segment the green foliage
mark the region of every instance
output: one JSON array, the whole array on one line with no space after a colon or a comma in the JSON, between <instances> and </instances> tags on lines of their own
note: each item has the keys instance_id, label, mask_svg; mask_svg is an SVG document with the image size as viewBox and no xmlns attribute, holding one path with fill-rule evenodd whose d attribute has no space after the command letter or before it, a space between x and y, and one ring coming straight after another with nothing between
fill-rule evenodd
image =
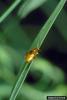
<instances>
[{"instance_id":1,"label":"green foliage","mask_svg":"<svg viewBox=\"0 0 67 100\"><path fill-rule=\"evenodd\" d=\"M67 25L67 21L66 18L67 18L67 14L66 11L63 8L62 13L60 13L60 15L58 16L58 19L56 20L55 25L57 27L57 29L59 29L60 33L62 36L67 41L67 28L66 25ZM50 13L53 11L54 8L57 5L57 1L56 0L54 1L54 0L52 0L52 4L50 0L46 4L46 5L42 7L44 13L46 12L46 13L49 16ZM48 11L50 11L48 12ZM61 23L59 24L59 23ZM60 25L61 24L61 25Z\"/></svg>"},{"instance_id":2,"label":"green foliage","mask_svg":"<svg viewBox=\"0 0 67 100\"><path fill-rule=\"evenodd\" d=\"M46 23L43 27L38 35L34 41L31 48L35 48L34 47L36 48L37 46L38 41L37 43L38 40L39 42L39 43L38 47L39 49L42 44L44 40L50 29L57 17L64 5L66 1L61 0L60 2L53 13L52 14ZM29 63L31 64L25 63L24 66L24 68L22 72L21 72L19 77L16 83L11 95L10 100L14 100L18 94L19 90L20 90L23 83L27 75L31 65L33 64Z\"/></svg>"},{"instance_id":3,"label":"green foliage","mask_svg":"<svg viewBox=\"0 0 67 100\"><path fill-rule=\"evenodd\" d=\"M10 14L21 1L22 0L16 0L9 8L0 18L0 23Z\"/></svg>"},{"instance_id":4,"label":"green foliage","mask_svg":"<svg viewBox=\"0 0 67 100\"><path fill-rule=\"evenodd\" d=\"M14 100L46 100L47 96L63 96L67 95L67 84L65 84L65 74L64 70L59 67L59 65L59 64L52 63L51 60L46 59L42 57L41 53L43 53L50 48L57 49L61 54L65 53L66 55L67 51L67 27L66 29L67 21L67 14L64 8L63 7L66 2L66 0L60 0L58 3L58 0L16 0L11 3L9 7L10 8L6 7L10 4L4 4L3 2L3 9L4 13L0 16L0 58L0 100L9 100L7 99ZM36 9L39 8L43 13L44 18L46 14L47 17L49 17L46 22L46 24L44 20L43 22L44 22L43 28L40 24L37 25L25 23L23 22L28 18L29 12L31 15L31 11L33 14L33 11L36 12ZM25 63L25 61L24 57L27 50L31 50L33 48L40 48L40 54L37 59L36 57L31 63ZM65 62L65 58L61 61L61 65L60 66L62 66L62 62L66 63ZM60 58L59 58L55 55L57 58L54 60L58 59L58 62L60 62ZM64 63L63 67L64 69L66 65ZM54 23L54 27L53 29L51 28ZM55 29L59 30L58 31L58 32L54 30ZM21 21L22 18L22 24L20 23ZM5 8L7 9L5 12ZM54 56L53 54L52 57ZM62 9L62 13L61 11ZM45 42L45 46L44 44Z\"/></svg>"},{"instance_id":5,"label":"green foliage","mask_svg":"<svg viewBox=\"0 0 67 100\"><path fill-rule=\"evenodd\" d=\"M21 6L19 10L18 15L22 18L26 17L28 14L40 6L45 2L48 0L26 0Z\"/></svg>"}]
</instances>

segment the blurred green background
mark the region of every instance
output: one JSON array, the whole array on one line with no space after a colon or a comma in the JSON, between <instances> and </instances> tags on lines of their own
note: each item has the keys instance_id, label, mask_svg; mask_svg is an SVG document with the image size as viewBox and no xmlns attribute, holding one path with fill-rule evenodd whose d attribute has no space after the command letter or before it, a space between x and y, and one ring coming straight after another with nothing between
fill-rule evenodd
<instances>
[{"instance_id":1,"label":"blurred green background","mask_svg":"<svg viewBox=\"0 0 67 100\"><path fill-rule=\"evenodd\" d=\"M51 13L52 13L56 6L59 2L59 0L4 0L0 0L0 100L8 100L9 97L11 93L11 91L15 82L19 71L23 64L24 60L24 56L30 47L33 41L42 27L43 25L48 19ZM30 71L27 77L23 86L23 88L19 94L16 100L46 100L47 96L67 96L67 2L64 7L54 24L47 36L41 48L41 51L38 57L35 59ZM17 1L17 2L16 6L12 5L16 2ZM12 9L11 11L9 10Z\"/></svg>"}]
</instances>

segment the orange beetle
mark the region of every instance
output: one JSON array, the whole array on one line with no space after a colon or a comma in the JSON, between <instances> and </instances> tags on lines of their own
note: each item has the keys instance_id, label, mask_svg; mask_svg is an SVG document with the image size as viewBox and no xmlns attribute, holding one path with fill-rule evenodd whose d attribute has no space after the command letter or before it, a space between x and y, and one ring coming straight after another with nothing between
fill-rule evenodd
<instances>
[{"instance_id":1,"label":"orange beetle","mask_svg":"<svg viewBox=\"0 0 67 100\"><path fill-rule=\"evenodd\" d=\"M28 63L32 61L36 56L36 54L37 56L40 50L39 48L33 48L33 49L26 53L25 57L25 61Z\"/></svg>"}]
</instances>

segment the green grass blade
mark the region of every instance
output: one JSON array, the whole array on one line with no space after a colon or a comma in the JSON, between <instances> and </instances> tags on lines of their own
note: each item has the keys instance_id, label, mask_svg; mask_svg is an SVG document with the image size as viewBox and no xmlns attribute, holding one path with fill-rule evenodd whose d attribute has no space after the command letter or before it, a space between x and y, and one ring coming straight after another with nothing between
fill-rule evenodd
<instances>
[{"instance_id":1,"label":"green grass blade","mask_svg":"<svg viewBox=\"0 0 67 100\"><path fill-rule=\"evenodd\" d=\"M15 0L15 1L9 8L0 18L0 23L3 22L4 19L12 12L21 1L22 0Z\"/></svg>"},{"instance_id":2,"label":"green grass blade","mask_svg":"<svg viewBox=\"0 0 67 100\"><path fill-rule=\"evenodd\" d=\"M15 100L16 97L21 87L24 82L25 79L28 73L30 68L30 64L26 64L25 62L24 67L24 68L22 72L21 73L20 75L19 73L19 77L16 83L11 95L10 100Z\"/></svg>"},{"instance_id":3,"label":"green grass blade","mask_svg":"<svg viewBox=\"0 0 67 100\"><path fill-rule=\"evenodd\" d=\"M41 30L37 36L32 45L31 48L34 48L34 47L36 48L37 46L38 45L38 48L40 48L45 38L46 38L46 37L55 20L55 21L58 16L61 10L61 11L66 1L66 0L61 0L54 11L47 21L46 24L44 24L43 28ZM18 95L19 91L28 73L32 63L29 64L30 63L26 64L26 63L24 64L24 70L21 73L19 73L20 76L19 77L14 87L10 97L10 100L15 100L16 99L16 97ZM39 45L38 44L39 44Z\"/></svg>"},{"instance_id":4,"label":"green grass blade","mask_svg":"<svg viewBox=\"0 0 67 100\"><path fill-rule=\"evenodd\" d=\"M32 49L33 47L37 47L38 46L39 49L42 44L48 33L54 22L58 16L64 5L66 1L67 0L61 0L55 10L49 18L45 25L43 27L40 31L38 35L34 41L32 45ZM39 44L37 44L37 43L38 43Z\"/></svg>"},{"instance_id":5,"label":"green grass blade","mask_svg":"<svg viewBox=\"0 0 67 100\"><path fill-rule=\"evenodd\" d=\"M63 8L62 12L55 23L55 27L57 27L57 29L58 29L60 34L61 34L65 41L67 41L67 19L66 21L67 17L67 14L65 10ZM52 0L52 2L51 4L51 0L50 0L43 6L42 7L43 12L47 14L47 16L49 16L53 10L54 8L57 4L57 0ZM62 18L62 19L61 20L61 18Z\"/></svg>"},{"instance_id":6,"label":"green grass blade","mask_svg":"<svg viewBox=\"0 0 67 100\"><path fill-rule=\"evenodd\" d=\"M28 14L34 10L39 7L45 2L48 0L27 0L23 3L25 4L22 4L18 12L18 15L22 18L26 17Z\"/></svg>"}]
</instances>

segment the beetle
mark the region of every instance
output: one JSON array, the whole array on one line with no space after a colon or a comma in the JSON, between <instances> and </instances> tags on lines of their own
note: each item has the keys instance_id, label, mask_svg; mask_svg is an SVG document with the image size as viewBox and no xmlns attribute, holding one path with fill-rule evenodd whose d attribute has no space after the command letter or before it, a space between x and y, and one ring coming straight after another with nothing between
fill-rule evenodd
<instances>
[{"instance_id":1,"label":"beetle","mask_svg":"<svg viewBox=\"0 0 67 100\"><path fill-rule=\"evenodd\" d=\"M38 48L34 48L32 49L28 52L26 53L25 57L25 61L28 63L32 61L39 53L40 49Z\"/></svg>"}]
</instances>

